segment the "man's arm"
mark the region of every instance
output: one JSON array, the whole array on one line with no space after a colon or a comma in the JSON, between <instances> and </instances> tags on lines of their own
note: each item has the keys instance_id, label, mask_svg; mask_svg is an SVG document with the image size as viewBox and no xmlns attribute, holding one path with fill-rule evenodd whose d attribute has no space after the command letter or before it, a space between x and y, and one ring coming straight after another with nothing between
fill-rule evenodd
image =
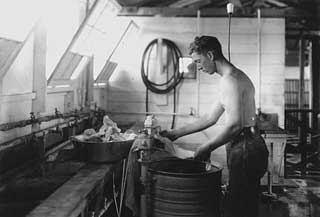
<instances>
[{"instance_id":1,"label":"man's arm","mask_svg":"<svg viewBox=\"0 0 320 217\"><path fill-rule=\"evenodd\" d=\"M190 124L186 125L182 127L171 131L170 133L171 133L177 137L175 138L177 138L194 133L205 129L215 124L218 120L224 111L224 109L221 104L219 100L217 100L212 107L211 113L203 116L198 120Z\"/></svg>"},{"instance_id":2,"label":"man's arm","mask_svg":"<svg viewBox=\"0 0 320 217\"><path fill-rule=\"evenodd\" d=\"M198 148L195 154L195 158L203 159L207 157L210 152L230 141L230 139L239 133L242 127L242 119L241 121L242 115L243 110L242 101L243 100L241 94L242 94L238 85L239 85L235 78L229 77L224 80L221 86L222 95L221 96L223 100L225 105L225 109L226 123L222 127L219 132L215 135L207 142L199 147Z\"/></svg>"}]
</instances>

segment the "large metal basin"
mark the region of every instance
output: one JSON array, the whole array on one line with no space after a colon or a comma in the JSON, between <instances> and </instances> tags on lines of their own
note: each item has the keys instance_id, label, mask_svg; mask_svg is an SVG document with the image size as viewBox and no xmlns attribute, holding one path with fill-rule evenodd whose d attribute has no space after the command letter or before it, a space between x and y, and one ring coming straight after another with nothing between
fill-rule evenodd
<instances>
[{"instance_id":1,"label":"large metal basin","mask_svg":"<svg viewBox=\"0 0 320 217\"><path fill-rule=\"evenodd\" d=\"M71 137L70 139L74 145L76 152L80 158L81 160L99 163L113 162L118 161L122 159L127 157L134 141L134 140L121 141L101 142L84 141L80 140L79 140L76 135L75 137Z\"/></svg>"},{"instance_id":2,"label":"large metal basin","mask_svg":"<svg viewBox=\"0 0 320 217\"><path fill-rule=\"evenodd\" d=\"M221 172L222 168L212 167L208 172L206 169L206 163L189 160L173 159L171 160L163 160L150 163L149 172L152 178L150 207L152 211L152 216L157 217L175 217L179 216L216 217L220 216L221 178Z\"/></svg>"}]
</instances>

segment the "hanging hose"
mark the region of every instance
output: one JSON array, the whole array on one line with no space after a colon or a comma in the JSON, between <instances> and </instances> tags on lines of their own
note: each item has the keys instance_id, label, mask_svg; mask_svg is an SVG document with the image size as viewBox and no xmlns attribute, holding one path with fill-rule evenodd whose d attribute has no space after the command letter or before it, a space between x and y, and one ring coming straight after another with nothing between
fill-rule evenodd
<instances>
[{"instance_id":1,"label":"hanging hose","mask_svg":"<svg viewBox=\"0 0 320 217\"><path fill-rule=\"evenodd\" d=\"M169 79L169 72L167 69L167 81L162 83L157 83L152 81L148 79L149 74L149 70L150 56L153 49L156 44L157 46L158 39L155 39L149 43L145 50L143 54L141 66L141 76L144 83L146 87L146 112L149 112L148 104L149 98L148 90L149 90L157 94L167 94L173 90L173 113L176 114L176 87L181 81L183 77L183 73L179 73L179 59L182 55L181 52L174 42L167 39L162 39L162 43L168 47L168 51L171 55L171 59L173 64L173 70L172 75ZM171 128L173 128L175 123L175 115L173 115L172 123Z\"/></svg>"}]
</instances>

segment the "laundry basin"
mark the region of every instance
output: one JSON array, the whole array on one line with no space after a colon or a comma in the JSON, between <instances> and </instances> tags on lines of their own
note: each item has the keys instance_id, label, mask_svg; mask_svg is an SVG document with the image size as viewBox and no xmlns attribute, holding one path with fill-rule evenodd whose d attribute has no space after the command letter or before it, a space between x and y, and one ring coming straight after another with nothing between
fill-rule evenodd
<instances>
[{"instance_id":1,"label":"laundry basin","mask_svg":"<svg viewBox=\"0 0 320 217\"><path fill-rule=\"evenodd\" d=\"M152 182L150 189L150 206L152 209L151 217L158 217L190 216L198 217L216 217L220 216L221 178L221 169L212 165L211 169L207 170L206 167L206 163L192 160L170 159L172 160L161 160L150 163L149 167L149 171Z\"/></svg>"}]
</instances>

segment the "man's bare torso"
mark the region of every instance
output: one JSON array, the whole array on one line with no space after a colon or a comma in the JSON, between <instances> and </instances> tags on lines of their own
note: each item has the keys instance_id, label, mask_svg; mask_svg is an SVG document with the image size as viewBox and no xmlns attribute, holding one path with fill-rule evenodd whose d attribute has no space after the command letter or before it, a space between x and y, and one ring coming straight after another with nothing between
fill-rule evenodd
<instances>
[{"instance_id":1,"label":"man's bare torso","mask_svg":"<svg viewBox=\"0 0 320 217\"><path fill-rule=\"evenodd\" d=\"M254 99L255 91L254 86L249 77L244 73L235 67L232 72L227 74L223 75L220 82L220 104L224 107L225 111L226 119L231 118L227 108L228 104L228 100L235 96L230 96L227 90L231 86L239 91L236 97L241 106L239 106L240 110L239 114L241 117L241 123L242 127L248 127L256 125L255 110L256 110L255 103L255 97Z\"/></svg>"}]
</instances>

